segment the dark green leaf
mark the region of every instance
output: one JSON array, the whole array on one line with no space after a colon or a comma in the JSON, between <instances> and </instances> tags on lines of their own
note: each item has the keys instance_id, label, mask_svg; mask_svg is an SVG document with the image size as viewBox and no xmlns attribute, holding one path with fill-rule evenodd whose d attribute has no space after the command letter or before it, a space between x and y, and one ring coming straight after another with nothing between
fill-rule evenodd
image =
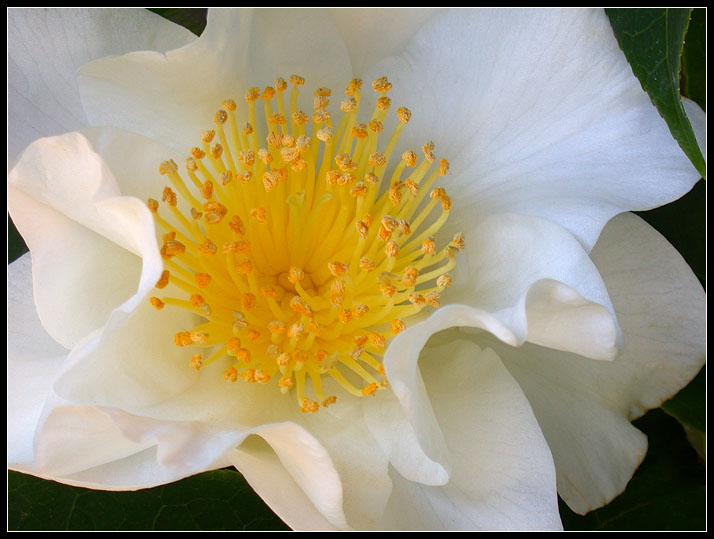
<instances>
[{"instance_id":1,"label":"dark green leaf","mask_svg":"<svg viewBox=\"0 0 714 539\"><path fill-rule=\"evenodd\" d=\"M674 397L666 402L662 406L663 410L677 419L680 423L703 433L706 429L706 366L699 373L692 381L689 385L682 390Z\"/></svg>"},{"instance_id":2,"label":"dark green leaf","mask_svg":"<svg viewBox=\"0 0 714 539\"><path fill-rule=\"evenodd\" d=\"M133 492L108 492L73 487L10 471L8 478L8 530L17 530L287 530L287 526L276 516L252 490L240 473L233 470L217 470L188 478L171 484Z\"/></svg>"},{"instance_id":3,"label":"dark green leaf","mask_svg":"<svg viewBox=\"0 0 714 539\"><path fill-rule=\"evenodd\" d=\"M693 100L704 110L706 110L706 9L701 8L693 10L683 49L682 61L681 94Z\"/></svg>"},{"instance_id":4,"label":"dark green leaf","mask_svg":"<svg viewBox=\"0 0 714 539\"><path fill-rule=\"evenodd\" d=\"M14 261L29 250L22 237L18 231L9 215L8 216L8 263Z\"/></svg>"},{"instance_id":5,"label":"dark green leaf","mask_svg":"<svg viewBox=\"0 0 714 539\"><path fill-rule=\"evenodd\" d=\"M561 501L561 519L566 530L704 530L706 526L706 490L704 468L696 454L687 441L682 427L673 419L657 408L633 423L649 437L649 449L646 457L625 491L608 505L584 516L576 515Z\"/></svg>"},{"instance_id":6,"label":"dark green leaf","mask_svg":"<svg viewBox=\"0 0 714 539\"><path fill-rule=\"evenodd\" d=\"M672 134L702 176L706 178L706 165L681 102L679 89L682 47L689 22L690 9L658 9L608 9L607 13L615 35L636 76L658 110L667 123Z\"/></svg>"},{"instance_id":7,"label":"dark green leaf","mask_svg":"<svg viewBox=\"0 0 714 539\"><path fill-rule=\"evenodd\" d=\"M677 250L683 257L703 284L705 284L706 274L706 239L705 235L706 225L706 182L700 180L691 191L676 201L664 206L638 214L663 235Z\"/></svg>"},{"instance_id":8,"label":"dark green leaf","mask_svg":"<svg viewBox=\"0 0 714 539\"><path fill-rule=\"evenodd\" d=\"M207 9L203 8L149 8L149 10L188 29L196 35L200 36L206 25Z\"/></svg>"}]
</instances>

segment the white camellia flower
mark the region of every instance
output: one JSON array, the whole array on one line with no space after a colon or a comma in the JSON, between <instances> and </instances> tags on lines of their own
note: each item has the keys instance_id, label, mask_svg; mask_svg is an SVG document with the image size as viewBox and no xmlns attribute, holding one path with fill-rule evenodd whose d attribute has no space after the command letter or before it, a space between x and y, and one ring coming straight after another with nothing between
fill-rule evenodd
<instances>
[{"instance_id":1,"label":"white camellia flower","mask_svg":"<svg viewBox=\"0 0 714 539\"><path fill-rule=\"evenodd\" d=\"M9 468L73 485L110 490L140 489L233 464L282 520L297 529L559 529L556 489L573 510L583 513L607 503L622 491L646 452L646 437L629 422L678 392L704 365L704 292L676 250L639 218L624 212L663 205L686 193L699 178L634 77L601 11L212 10L201 38L148 12L131 10L9 11L9 211L31 250L8 267L8 454ZM704 113L687 102L690 120L703 133Z\"/></svg>"}]
</instances>

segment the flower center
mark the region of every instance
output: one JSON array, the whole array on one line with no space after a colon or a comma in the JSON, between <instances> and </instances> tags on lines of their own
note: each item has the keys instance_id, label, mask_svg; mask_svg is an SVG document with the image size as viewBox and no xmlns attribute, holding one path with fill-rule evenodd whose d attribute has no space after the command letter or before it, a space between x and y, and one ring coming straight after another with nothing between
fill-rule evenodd
<instances>
[{"instance_id":1,"label":"flower center","mask_svg":"<svg viewBox=\"0 0 714 539\"><path fill-rule=\"evenodd\" d=\"M275 88L251 88L246 94L247 123L239 124L237 103L227 99L214 117L215 129L201 133L202 147L194 147L186 161L184 178L174 160L163 162L158 170L172 182L162 192L166 210L160 213L158 200L147 201L158 225L165 231L161 252L166 267L156 287L163 290L170 282L184 297L151 297L151 302L158 310L169 304L199 314L203 323L175 334L176 346L196 346L207 350L190 357L190 366L197 370L216 361L226 361L224 380L273 385L285 394L294 389L301 411L313 412L336 401L336 396L323 394L322 376L329 376L355 397L369 396L387 385L381 359L389 340L406 327L405 320L427 306L438 307L440 294L449 283L457 249L463 249L463 235L457 234L449 245L439 249L434 237L449 215L451 202L444 189L432 184L450 168L446 160L436 161L431 141L423 146L421 160L413 150L403 153L399 161L390 166L394 147L411 114L407 108L398 108L396 127L384 145L383 122L392 104L387 94L392 84L383 76L371 85L380 96L367 124L358 122L362 80L352 79L340 107L342 114L336 127L327 109L331 92L327 87L315 90L311 133L307 114L297 108L298 92L305 79L291 76L292 89L286 104L287 81L277 78ZM257 123L259 100L263 103L265 124Z\"/></svg>"}]
</instances>

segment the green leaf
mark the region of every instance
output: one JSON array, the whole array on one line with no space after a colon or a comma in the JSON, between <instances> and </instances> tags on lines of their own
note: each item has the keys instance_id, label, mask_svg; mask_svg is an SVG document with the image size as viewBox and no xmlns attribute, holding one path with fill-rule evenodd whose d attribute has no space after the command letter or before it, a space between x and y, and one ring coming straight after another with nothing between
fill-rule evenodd
<instances>
[{"instance_id":1,"label":"green leaf","mask_svg":"<svg viewBox=\"0 0 714 539\"><path fill-rule=\"evenodd\" d=\"M697 376L683 389L675 396L662 405L662 409L675 418L684 425L703 433L706 431L706 367L703 367Z\"/></svg>"},{"instance_id":2,"label":"green leaf","mask_svg":"<svg viewBox=\"0 0 714 539\"><path fill-rule=\"evenodd\" d=\"M169 20L186 28L195 34L200 36L206 25L207 9L203 8L149 8L149 10Z\"/></svg>"},{"instance_id":3,"label":"green leaf","mask_svg":"<svg viewBox=\"0 0 714 539\"><path fill-rule=\"evenodd\" d=\"M218 470L190 477L174 483L134 492L109 492L73 487L14 472L8 473L8 529L13 530L282 530L289 529L264 503L254 492L241 475L236 470Z\"/></svg>"},{"instance_id":4,"label":"green leaf","mask_svg":"<svg viewBox=\"0 0 714 539\"><path fill-rule=\"evenodd\" d=\"M693 10L683 49L682 60L682 74L680 88L682 94L696 102L702 109L706 111L706 11L703 7Z\"/></svg>"},{"instance_id":5,"label":"green leaf","mask_svg":"<svg viewBox=\"0 0 714 539\"><path fill-rule=\"evenodd\" d=\"M623 493L605 507L581 516L574 513L561 501L560 508L563 526L567 530L706 530L706 489L704 467L689 444L682 427L673 419L657 408L633 423L648 436L649 449L646 457Z\"/></svg>"},{"instance_id":6,"label":"green leaf","mask_svg":"<svg viewBox=\"0 0 714 539\"><path fill-rule=\"evenodd\" d=\"M701 175L706 178L706 165L681 102L679 87L682 49L691 11L690 9L658 9L606 9L615 35L633 71L659 112L667 123L672 134Z\"/></svg>"}]
</instances>

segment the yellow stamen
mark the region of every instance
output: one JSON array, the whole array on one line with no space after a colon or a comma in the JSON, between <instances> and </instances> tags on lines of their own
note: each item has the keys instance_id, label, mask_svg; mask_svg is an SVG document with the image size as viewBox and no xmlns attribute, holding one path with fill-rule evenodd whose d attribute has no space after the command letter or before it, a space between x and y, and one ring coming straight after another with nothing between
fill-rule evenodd
<instances>
[{"instance_id":1,"label":"yellow stamen","mask_svg":"<svg viewBox=\"0 0 714 539\"><path fill-rule=\"evenodd\" d=\"M323 395L322 376L328 376L354 397L368 396L387 386L381 357L393 336L407 329L408 317L424 308L440 306L440 293L452 283L448 272L455 264L454 254L465 247L464 235L458 234L440 251L434 236L448 218L451 200L442 187L431 188L436 178L448 174L449 162L436 159L434 143L424 144L422 162L412 150L392 157L401 132L412 116L407 108L396 109L396 127L383 143L392 100L386 95L393 86L385 76L374 80L371 88L379 94L372 115L359 121L362 81L356 78L347 85L345 99L336 99L341 117L333 118L328 110L333 91L321 86L314 91L311 117L296 107L305 79L292 74L288 103L286 79L276 78L274 87L247 89L242 116L235 100L225 99L213 117L214 128L201 133L199 146L189 149L185 172L190 181L184 182L174 161L163 161L158 171L171 181L159 198L146 201L161 231L160 248L166 267L155 287L161 290L171 283L182 297L149 298L155 309L179 307L203 318L195 327L175 333L175 346L213 347L207 359L198 353L190 358L189 367L199 370L215 361L226 361L222 375L227 381L265 384L284 393L294 392L300 411L311 414L336 402L336 395ZM438 218L430 215L437 203L443 208ZM262 104L264 111L257 115L256 104Z\"/></svg>"}]
</instances>

